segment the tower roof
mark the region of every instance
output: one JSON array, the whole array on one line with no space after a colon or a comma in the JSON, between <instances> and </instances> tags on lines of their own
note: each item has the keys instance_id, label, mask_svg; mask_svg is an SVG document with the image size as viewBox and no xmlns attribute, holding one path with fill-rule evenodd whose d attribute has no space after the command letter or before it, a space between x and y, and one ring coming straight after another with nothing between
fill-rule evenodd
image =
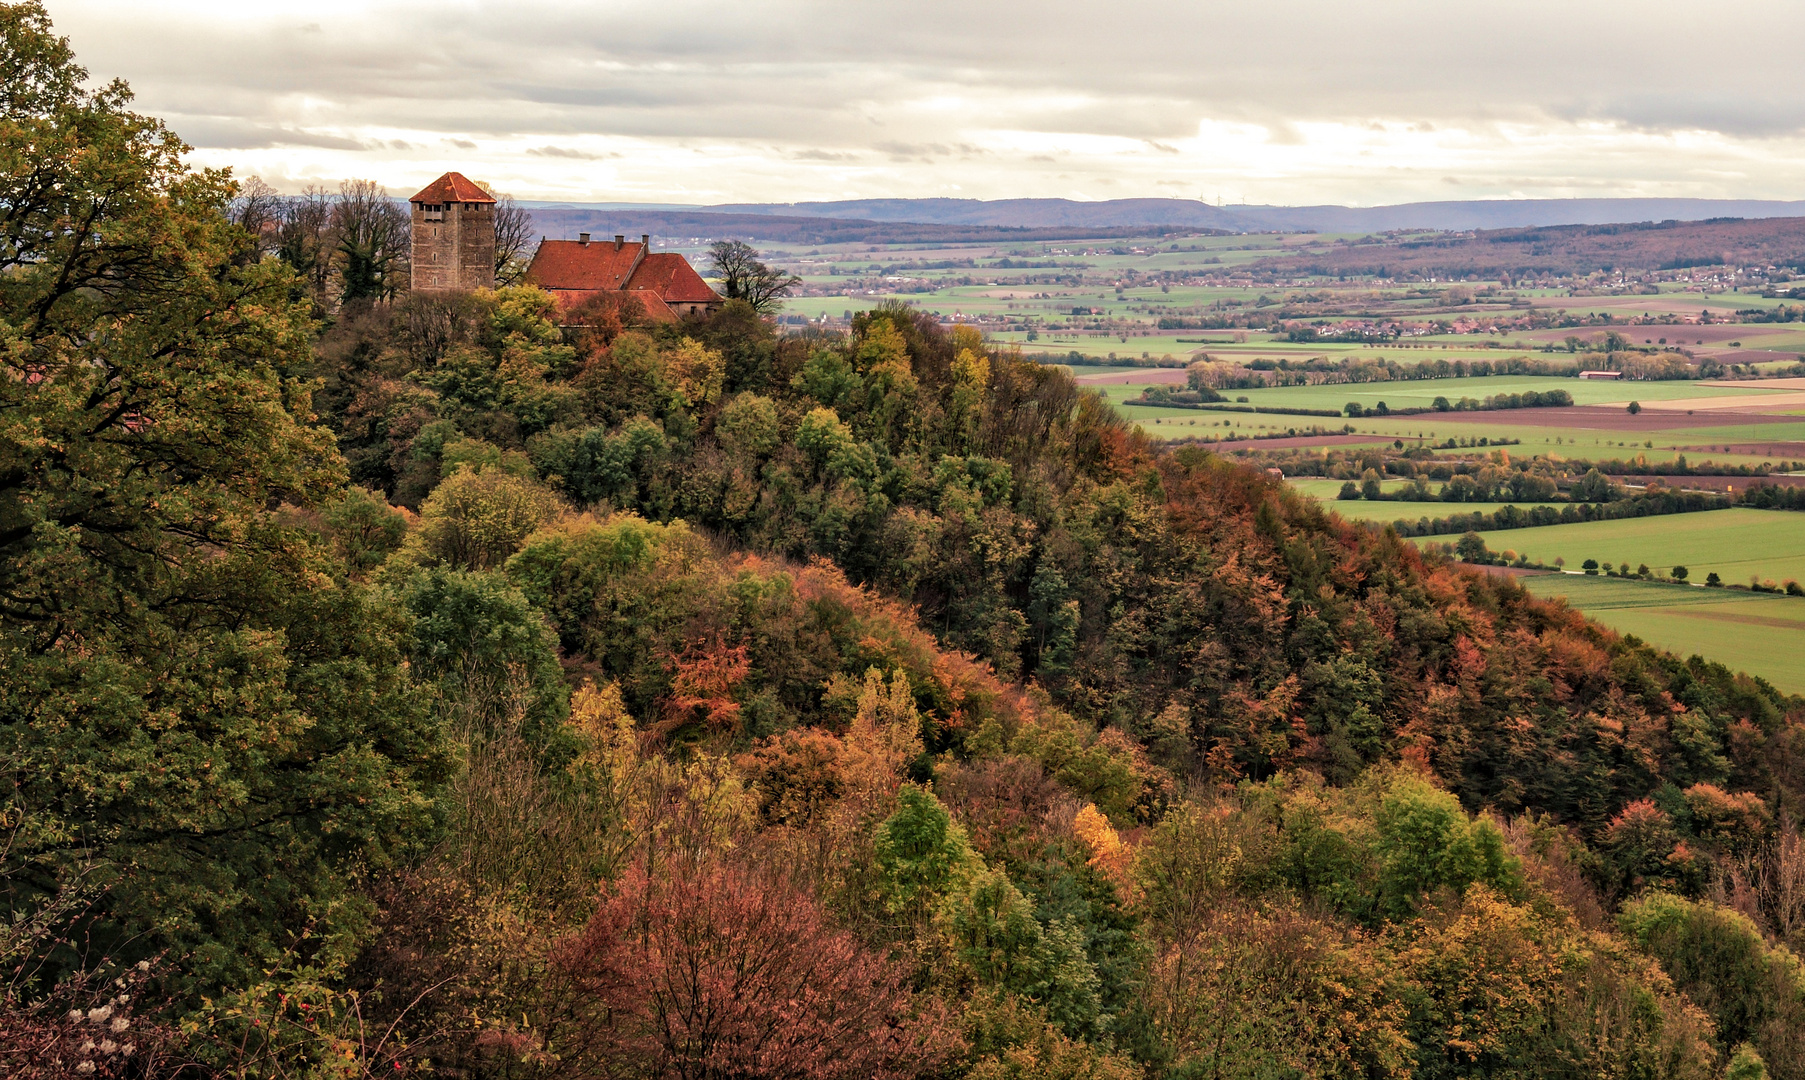
<instances>
[{"instance_id":1,"label":"tower roof","mask_svg":"<svg viewBox=\"0 0 1805 1080\"><path fill-rule=\"evenodd\" d=\"M482 188L458 172L448 172L410 198L409 202L446 203L458 202L465 203L495 203L495 199Z\"/></svg>"}]
</instances>

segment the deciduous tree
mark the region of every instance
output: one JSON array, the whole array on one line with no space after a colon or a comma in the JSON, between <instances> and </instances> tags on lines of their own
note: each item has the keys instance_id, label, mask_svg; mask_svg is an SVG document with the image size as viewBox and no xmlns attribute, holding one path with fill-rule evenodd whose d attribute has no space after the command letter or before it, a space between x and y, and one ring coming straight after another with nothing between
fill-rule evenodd
<instances>
[{"instance_id":1,"label":"deciduous tree","mask_svg":"<svg viewBox=\"0 0 1805 1080\"><path fill-rule=\"evenodd\" d=\"M814 901L773 874L727 862L688 868L669 862L656 878L635 870L619 883L582 931L564 944L557 958L575 1017L565 1040L567 1076L612 1077L627 1074L671 1080L894 1080L932 1074L963 1047L937 1002L910 994L906 970L828 926Z\"/></svg>"},{"instance_id":2,"label":"deciduous tree","mask_svg":"<svg viewBox=\"0 0 1805 1080\"><path fill-rule=\"evenodd\" d=\"M711 245L709 253L711 272L721 283L724 296L730 300L743 300L761 315L773 312L788 293L802 281L799 277L769 266L759 260L759 252L741 240L721 240Z\"/></svg>"}]
</instances>

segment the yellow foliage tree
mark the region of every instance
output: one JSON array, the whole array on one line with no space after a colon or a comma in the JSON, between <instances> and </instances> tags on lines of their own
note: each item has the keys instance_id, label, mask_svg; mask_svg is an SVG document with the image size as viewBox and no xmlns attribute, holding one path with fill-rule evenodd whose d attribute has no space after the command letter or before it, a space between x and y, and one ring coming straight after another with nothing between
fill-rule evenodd
<instances>
[{"instance_id":1,"label":"yellow foliage tree","mask_svg":"<svg viewBox=\"0 0 1805 1080\"><path fill-rule=\"evenodd\" d=\"M1092 852L1088 863L1114 885L1119 895L1127 900L1132 896L1134 888L1132 870L1133 852L1123 841L1104 815L1092 804L1087 803L1077 814L1073 826L1074 833Z\"/></svg>"}]
</instances>

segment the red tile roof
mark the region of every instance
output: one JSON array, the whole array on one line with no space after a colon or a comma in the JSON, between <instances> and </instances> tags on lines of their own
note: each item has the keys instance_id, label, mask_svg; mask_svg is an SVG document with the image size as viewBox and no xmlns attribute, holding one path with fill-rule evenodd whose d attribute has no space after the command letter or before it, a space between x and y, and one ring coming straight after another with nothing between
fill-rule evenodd
<instances>
[{"instance_id":1,"label":"red tile roof","mask_svg":"<svg viewBox=\"0 0 1805 1080\"><path fill-rule=\"evenodd\" d=\"M527 281L549 290L617 290L625 287L627 277L640 253L641 246L638 242L626 243L616 250L612 241L592 241L586 245L574 240L543 240L540 244L526 274Z\"/></svg>"},{"instance_id":2,"label":"red tile roof","mask_svg":"<svg viewBox=\"0 0 1805 1080\"><path fill-rule=\"evenodd\" d=\"M632 295L638 299L648 320L658 322L678 322L678 315L652 290L633 290Z\"/></svg>"},{"instance_id":3,"label":"red tile roof","mask_svg":"<svg viewBox=\"0 0 1805 1080\"><path fill-rule=\"evenodd\" d=\"M667 302L680 303L706 303L719 302L721 298L706 283L682 254L671 252L647 255L633 275L627 286L635 290L653 290Z\"/></svg>"},{"instance_id":4,"label":"red tile roof","mask_svg":"<svg viewBox=\"0 0 1805 1080\"><path fill-rule=\"evenodd\" d=\"M646 318L658 322L678 322L678 315L656 294L648 290L636 290L631 293L639 302ZM605 292L613 293L617 290L554 290L551 294L555 299L561 312L577 307L589 299Z\"/></svg>"},{"instance_id":5,"label":"red tile roof","mask_svg":"<svg viewBox=\"0 0 1805 1080\"><path fill-rule=\"evenodd\" d=\"M493 203L497 201L478 185L456 172L448 172L410 198L409 202L420 203Z\"/></svg>"},{"instance_id":6,"label":"red tile roof","mask_svg":"<svg viewBox=\"0 0 1805 1080\"><path fill-rule=\"evenodd\" d=\"M668 304L713 304L721 300L679 252L647 253L640 242L623 243L617 250L612 240L597 241L543 240L527 270L526 280L559 296L562 303L566 294L588 295L597 291L631 290L643 300L649 317L660 320L676 317Z\"/></svg>"}]
</instances>

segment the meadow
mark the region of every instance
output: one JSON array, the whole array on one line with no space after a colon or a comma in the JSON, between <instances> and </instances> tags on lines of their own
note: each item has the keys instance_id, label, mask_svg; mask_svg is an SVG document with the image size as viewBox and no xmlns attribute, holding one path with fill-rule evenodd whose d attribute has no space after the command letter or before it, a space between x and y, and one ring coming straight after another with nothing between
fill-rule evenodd
<instances>
[{"instance_id":1,"label":"meadow","mask_svg":"<svg viewBox=\"0 0 1805 1080\"><path fill-rule=\"evenodd\" d=\"M1748 583L1751 577L1780 582L1805 579L1805 515L1795 512L1733 508L1703 512L1492 531L1480 534L1493 552L1513 551L1535 562L1552 566L1558 557L1568 569L1577 569L1587 558L1635 567L1644 564L1664 575L1677 565L1687 566L1692 582L1703 582L1709 572L1717 572L1725 583ZM1420 538L1418 542L1447 542L1447 538Z\"/></svg>"},{"instance_id":2,"label":"meadow","mask_svg":"<svg viewBox=\"0 0 1805 1080\"><path fill-rule=\"evenodd\" d=\"M1481 377L1288 387L1233 391L1232 396L1247 396L1252 404L1304 408L1339 409L1356 402L1369 409L1383 401L1389 408L1431 408L1437 396L1456 401L1463 396L1478 399L1504 394L1566 390L1577 406L1706 398L1740 398L1756 404L1773 391L1707 385L1690 381L1640 381L1632 383L1547 376L1485 376Z\"/></svg>"},{"instance_id":3,"label":"meadow","mask_svg":"<svg viewBox=\"0 0 1805 1080\"><path fill-rule=\"evenodd\" d=\"M1628 414L1573 411L1570 420L1557 410L1504 410L1475 413L1442 412L1400 416L1341 418L1230 412L1126 404L1141 395L1146 382L1138 380L1098 387L1129 418L1157 437L1252 435L1319 426L1338 430L1345 424L1377 441L1438 442L1453 438L1463 443L1514 441L1507 449L1512 456L1544 456L1568 461L1634 460L1639 454L1651 462L1671 462L1682 456L1695 465L1708 461L1734 466L1805 458L1805 450L1785 444L1805 443L1805 418L1798 405L1781 404L1745 416L1741 410L1713 410L1706 419L1672 411L1644 410L1633 430L1626 430ZM1225 397L1249 399L1243 404L1270 407L1332 409L1364 394L1368 404L1415 405L1431 403L1435 396L1476 397L1556 388L1569 390L1579 405L1605 406L1604 397L1634 394L1638 400L1673 401L1696 399L1748 401L1752 411L1764 397L1779 400L1781 391L1705 385L1690 381L1617 384L1545 377L1495 377L1225 391ZM1771 444L1773 452L1751 453L1747 450ZM1147 383L1173 374L1149 372ZM1450 455L1471 454L1471 448L1442 451Z\"/></svg>"},{"instance_id":4,"label":"meadow","mask_svg":"<svg viewBox=\"0 0 1805 1080\"><path fill-rule=\"evenodd\" d=\"M1552 574L1524 577L1520 583L1537 596L1562 599L1598 622L1684 657L1696 655L1760 676L1784 691L1805 694L1805 599L1765 594L1566 574Z\"/></svg>"},{"instance_id":5,"label":"meadow","mask_svg":"<svg viewBox=\"0 0 1805 1080\"><path fill-rule=\"evenodd\" d=\"M1558 508L1567 504L1477 502L1465 503L1379 501L1351 500L1324 502L1325 509L1329 509L1349 520L1387 524L1401 519L1414 523L1422 519L1434 520L1455 514L1494 513L1507 505L1514 505L1524 510L1540 506L1553 506ZM1443 536L1443 540L1454 539Z\"/></svg>"},{"instance_id":6,"label":"meadow","mask_svg":"<svg viewBox=\"0 0 1805 1080\"><path fill-rule=\"evenodd\" d=\"M1565 504L1484 502L1456 503L1409 501L1368 501L1364 499L1342 500L1338 498L1343 480L1292 478L1287 483L1297 492L1324 504L1325 509L1331 510L1349 520L1386 523L1403 519L1414 522L1422 518L1436 519L1459 513L1493 513L1507 505L1515 505L1522 509L1540 506L1559 506ZM1403 480L1382 481L1382 492L1391 493L1410 486L1410 482ZM1441 484L1430 484L1431 490L1440 491Z\"/></svg>"}]
</instances>

